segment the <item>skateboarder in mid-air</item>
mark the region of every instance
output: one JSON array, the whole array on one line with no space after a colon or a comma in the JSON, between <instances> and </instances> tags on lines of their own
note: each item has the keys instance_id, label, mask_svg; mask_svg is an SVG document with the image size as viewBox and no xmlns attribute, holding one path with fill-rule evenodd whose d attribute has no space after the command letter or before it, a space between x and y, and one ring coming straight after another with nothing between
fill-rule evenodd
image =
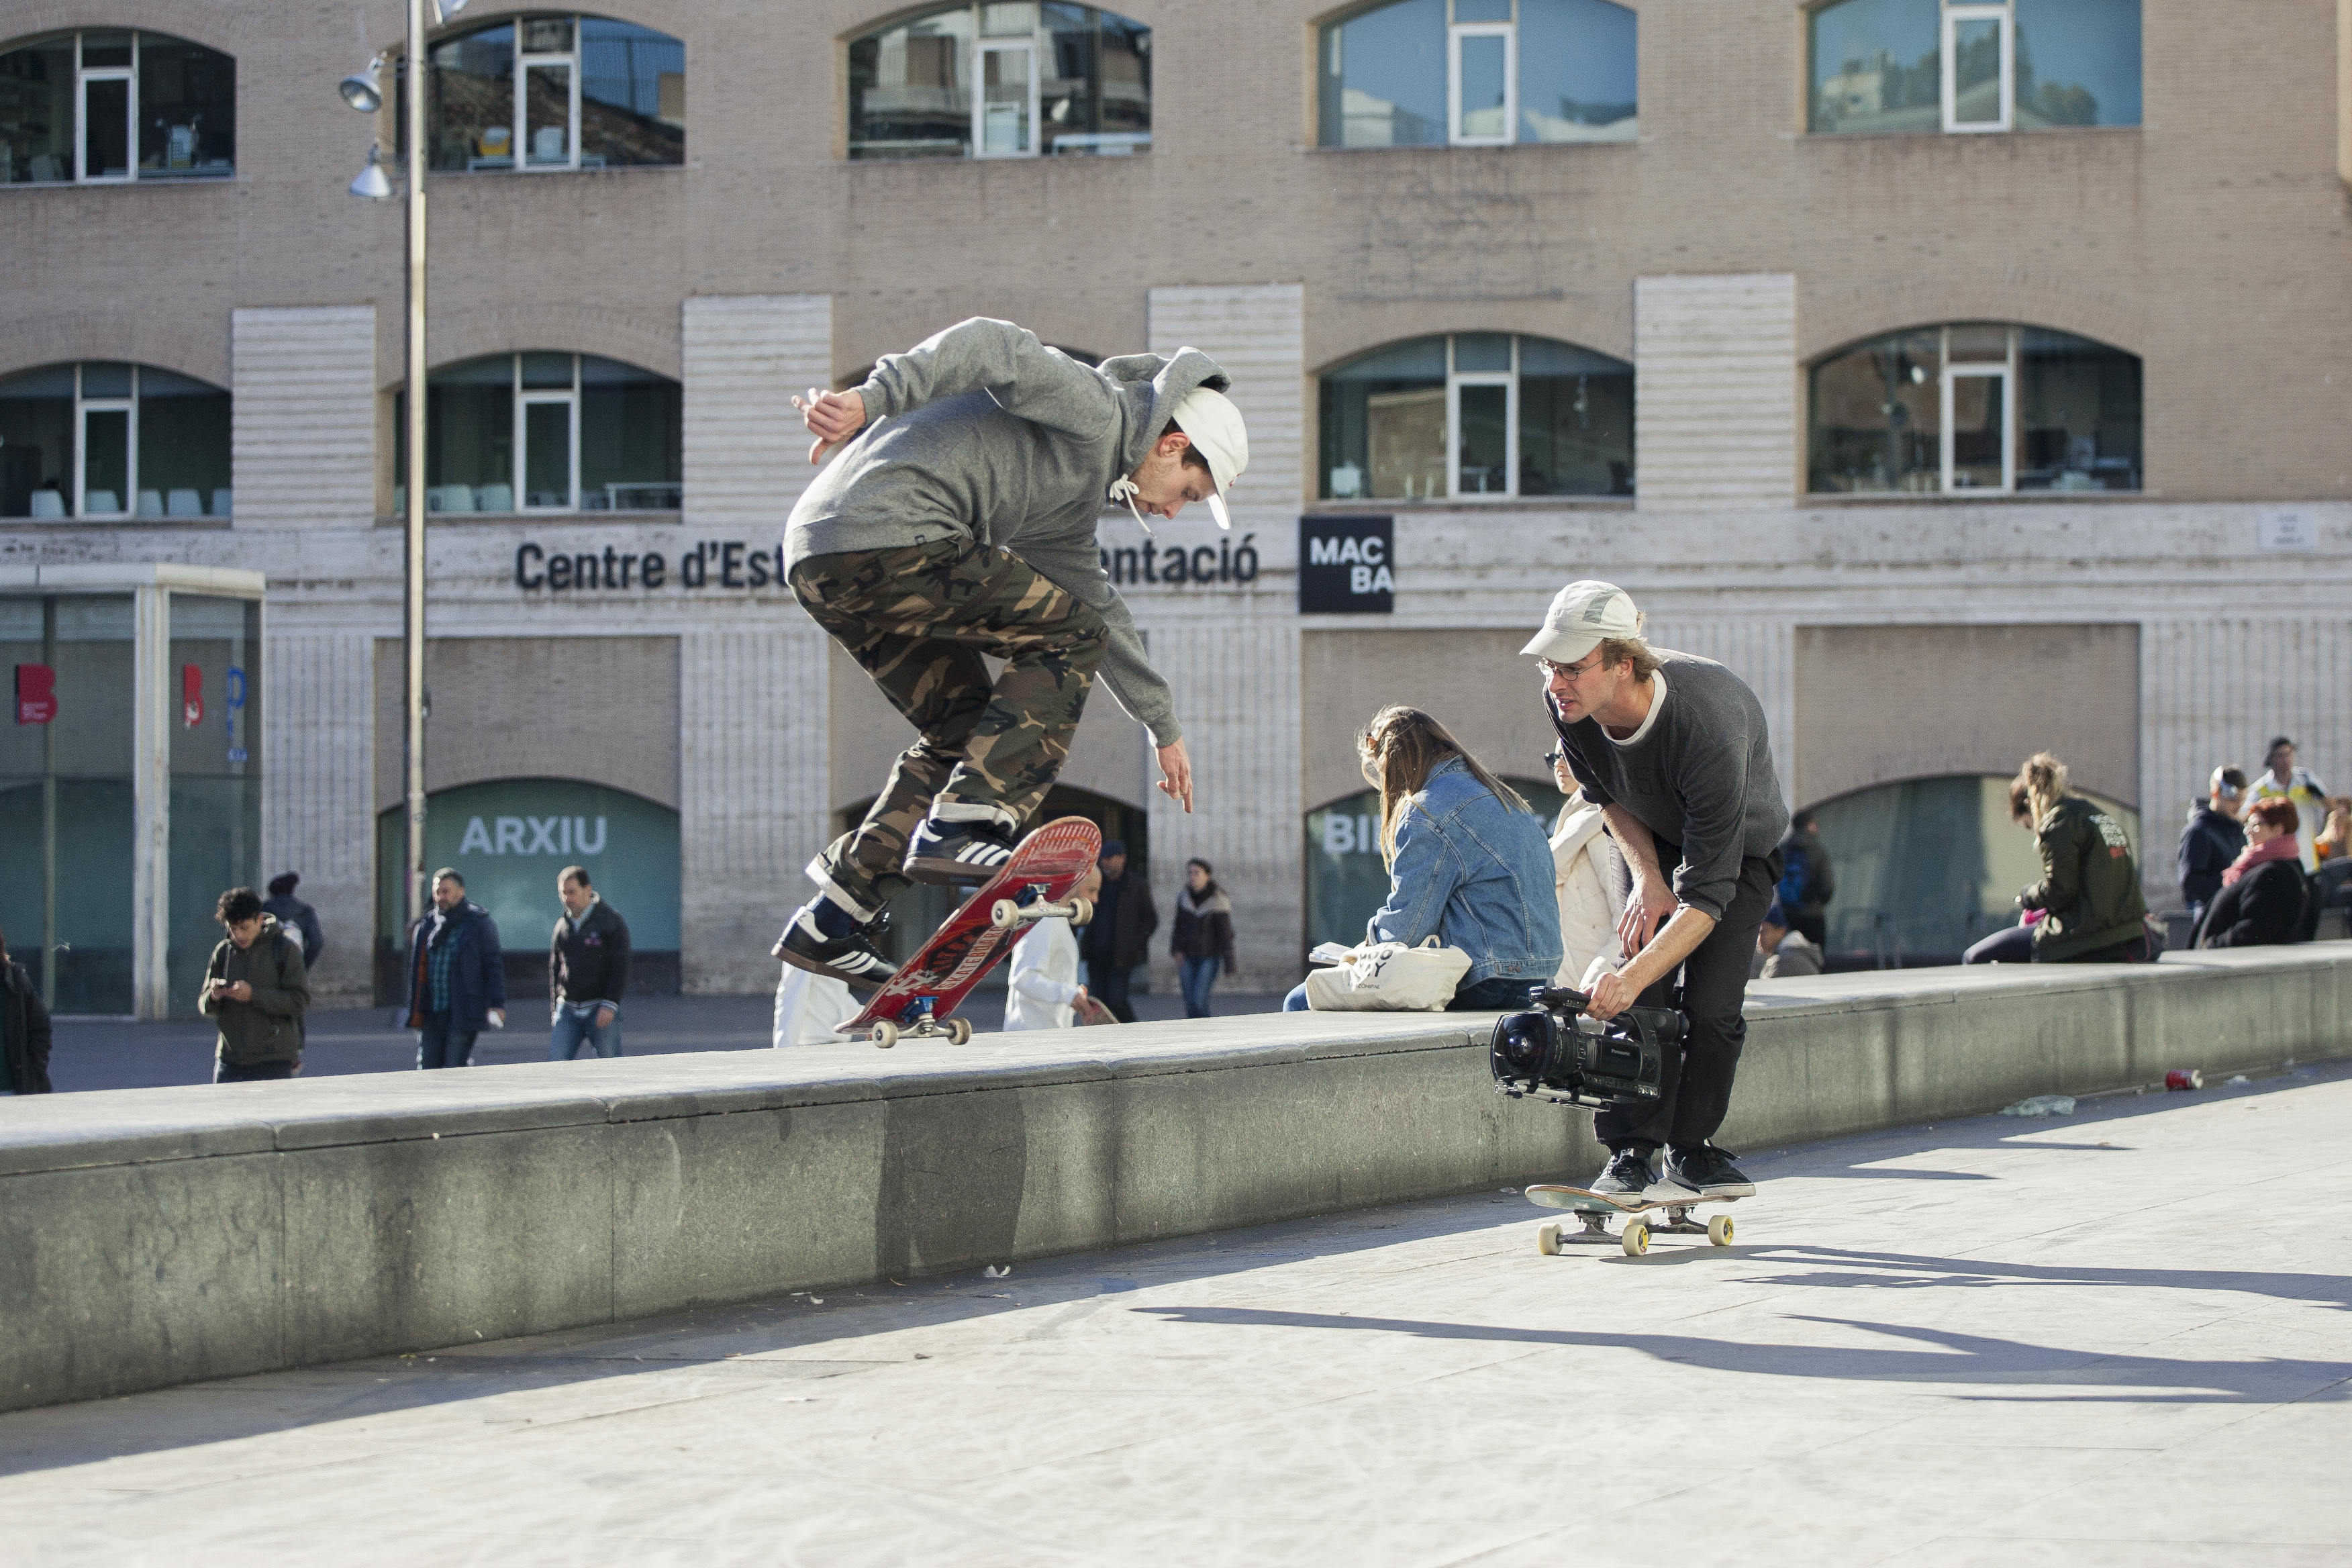
<instances>
[{"instance_id":1,"label":"skateboarder in mid-air","mask_svg":"<svg viewBox=\"0 0 2352 1568\"><path fill-rule=\"evenodd\" d=\"M856 658L918 732L863 821L809 865L819 894L793 915L772 952L785 963L870 988L893 973L877 947L891 897L911 880L938 884L982 880L1005 862L1063 764L1097 669L1122 708L1146 727L1163 777L1158 787L1192 810L1191 767L1165 682L1150 667L1129 611L1102 568L1095 528L1107 502L1166 520L1202 501L1225 524L1224 494L1247 464L1246 434L1219 365L1197 350L1118 357L1089 369L1009 322L974 318L877 363L860 387L793 399L814 437L812 463L833 459L793 509L784 541L787 578L800 605ZM992 681L982 654L1006 661Z\"/></svg>"}]
</instances>

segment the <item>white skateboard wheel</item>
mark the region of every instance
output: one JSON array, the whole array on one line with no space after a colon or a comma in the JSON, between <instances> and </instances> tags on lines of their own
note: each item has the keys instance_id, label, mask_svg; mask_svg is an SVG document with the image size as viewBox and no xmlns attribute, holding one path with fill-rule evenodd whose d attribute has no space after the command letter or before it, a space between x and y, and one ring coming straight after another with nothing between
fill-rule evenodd
<instances>
[{"instance_id":1,"label":"white skateboard wheel","mask_svg":"<svg viewBox=\"0 0 2352 1568\"><path fill-rule=\"evenodd\" d=\"M1624 1227L1621 1240L1622 1250L1627 1257L1642 1257L1647 1252L1649 1242L1649 1226L1637 1220L1628 1223Z\"/></svg>"},{"instance_id":2,"label":"white skateboard wheel","mask_svg":"<svg viewBox=\"0 0 2352 1568\"><path fill-rule=\"evenodd\" d=\"M993 927L999 931L1009 930L1018 922L1020 915L1019 906L1011 900L997 900L992 903L991 910L991 921Z\"/></svg>"},{"instance_id":3,"label":"white skateboard wheel","mask_svg":"<svg viewBox=\"0 0 2352 1568\"><path fill-rule=\"evenodd\" d=\"M1735 1232L1734 1222L1729 1215L1718 1215L1710 1218L1707 1225L1707 1235L1712 1245L1718 1247L1727 1247L1732 1244Z\"/></svg>"},{"instance_id":4,"label":"white skateboard wheel","mask_svg":"<svg viewBox=\"0 0 2352 1568\"><path fill-rule=\"evenodd\" d=\"M1094 907L1091 901L1084 898L1074 898L1069 901L1072 912L1069 917L1072 925L1086 925L1090 923L1094 911Z\"/></svg>"},{"instance_id":5,"label":"white skateboard wheel","mask_svg":"<svg viewBox=\"0 0 2352 1568\"><path fill-rule=\"evenodd\" d=\"M973 1037L973 1026L968 1019L955 1018L949 1021L949 1036L951 1045L968 1045Z\"/></svg>"},{"instance_id":6,"label":"white skateboard wheel","mask_svg":"<svg viewBox=\"0 0 2352 1568\"><path fill-rule=\"evenodd\" d=\"M899 1037L899 1031L897 1026L887 1021L876 1021L869 1030L868 1037L877 1048L888 1049L894 1047Z\"/></svg>"},{"instance_id":7,"label":"white skateboard wheel","mask_svg":"<svg viewBox=\"0 0 2352 1568\"><path fill-rule=\"evenodd\" d=\"M1561 1227L1557 1222L1541 1225L1537 1235L1538 1247L1540 1254L1547 1256L1558 1256L1560 1248Z\"/></svg>"}]
</instances>

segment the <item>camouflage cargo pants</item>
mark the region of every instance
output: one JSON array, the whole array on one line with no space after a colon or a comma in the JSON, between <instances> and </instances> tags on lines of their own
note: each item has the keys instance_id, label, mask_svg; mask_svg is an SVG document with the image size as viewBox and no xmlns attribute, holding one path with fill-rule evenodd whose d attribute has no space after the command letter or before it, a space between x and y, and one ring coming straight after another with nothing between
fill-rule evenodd
<instances>
[{"instance_id":1,"label":"camouflage cargo pants","mask_svg":"<svg viewBox=\"0 0 2352 1568\"><path fill-rule=\"evenodd\" d=\"M1108 639L1101 616L1007 552L951 537L920 545L810 557L793 567L789 583L799 603L858 663L918 731L918 740L897 759L885 788L859 826L833 843L810 868L810 875L866 919L909 883L900 869L910 835L928 813L947 820L992 820L1023 830L1063 766ZM1007 661L992 682L982 659L983 652Z\"/></svg>"}]
</instances>

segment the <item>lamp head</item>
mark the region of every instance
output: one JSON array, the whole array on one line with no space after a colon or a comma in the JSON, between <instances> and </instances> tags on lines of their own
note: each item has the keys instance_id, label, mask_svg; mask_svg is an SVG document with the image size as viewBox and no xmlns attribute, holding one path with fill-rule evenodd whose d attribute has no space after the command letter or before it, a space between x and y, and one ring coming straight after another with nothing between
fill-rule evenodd
<instances>
[{"instance_id":1,"label":"lamp head","mask_svg":"<svg viewBox=\"0 0 2352 1568\"><path fill-rule=\"evenodd\" d=\"M435 0L435 8L436 15L436 25L444 26L459 16L470 0Z\"/></svg>"},{"instance_id":2,"label":"lamp head","mask_svg":"<svg viewBox=\"0 0 2352 1568\"><path fill-rule=\"evenodd\" d=\"M378 54L362 71L342 79L339 85L339 91L344 102L357 111L373 114L382 107L381 73L385 58Z\"/></svg>"},{"instance_id":3,"label":"lamp head","mask_svg":"<svg viewBox=\"0 0 2352 1568\"><path fill-rule=\"evenodd\" d=\"M394 195L394 189L380 163L379 148L372 146L367 165L359 176L352 181L349 188L351 195L371 200L379 201L389 199Z\"/></svg>"}]
</instances>

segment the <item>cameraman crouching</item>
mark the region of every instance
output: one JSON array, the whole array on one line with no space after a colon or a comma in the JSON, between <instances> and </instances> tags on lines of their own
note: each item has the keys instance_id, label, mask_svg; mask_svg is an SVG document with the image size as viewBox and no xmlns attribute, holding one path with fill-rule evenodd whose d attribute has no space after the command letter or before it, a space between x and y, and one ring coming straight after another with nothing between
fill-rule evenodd
<instances>
[{"instance_id":1,"label":"cameraman crouching","mask_svg":"<svg viewBox=\"0 0 2352 1568\"><path fill-rule=\"evenodd\" d=\"M1688 1023L1679 1057L1668 1052L1657 1102L1623 1100L1597 1115L1594 1131L1612 1154L1592 1192L1660 1199L1752 1195L1753 1184L1709 1139L1724 1121L1745 1033L1742 1002L1759 929L1783 869L1778 845L1790 821L1772 764L1765 714L1753 690L1719 663L1645 645L1643 617L1621 588L1584 580L1562 589L1522 655L1536 657L1546 677L1548 704L1569 765L1588 798L1602 806L1610 832L1633 879L1619 934L1631 962L1592 986L1589 1014L1605 1020L1631 1005L1681 1008ZM1664 1145L1664 1174L1653 1178L1651 1159ZM1673 984L1678 969L1684 978L1678 1005Z\"/></svg>"}]
</instances>

